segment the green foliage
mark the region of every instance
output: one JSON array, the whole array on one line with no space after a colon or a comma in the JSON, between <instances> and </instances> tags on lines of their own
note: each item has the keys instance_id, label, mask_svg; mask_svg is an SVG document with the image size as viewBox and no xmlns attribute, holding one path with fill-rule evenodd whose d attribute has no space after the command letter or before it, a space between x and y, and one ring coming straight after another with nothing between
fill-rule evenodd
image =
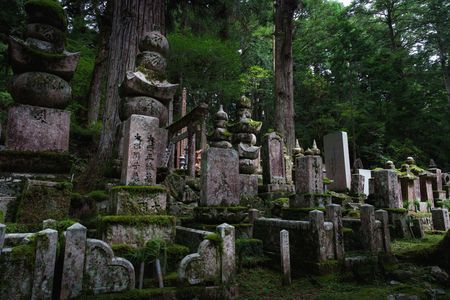
<instances>
[{"instance_id":1,"label":"green foliage","mask_svg":"<svg viewBox=\"0 0 450 300\"><path fill-rule=\"evenodd\" d=\"M167 73L172 82L183 82L183 86L187 88L191 106L204 102L213 104L214 108L219 103L223 103L227 104L239 98L240 94L240 90L239 73L241 64L237 50L237 46L231 42L225 42L210 36L197 36L187 33L182 34L177 33L167 35L171 46L170 56L168 60L168 66Z\"/></svg>"},{"instance_id":2,"label":"green foliage","mask_svg":"<svg viewBox=\"0 0 450 300\"><path fill-rule=\"evenodd\" d=\"M104 190L95 190L90 192L85 196L93 200L98 202L107 200L109 198L109 194Z\"/></svg>"}]
</instances>

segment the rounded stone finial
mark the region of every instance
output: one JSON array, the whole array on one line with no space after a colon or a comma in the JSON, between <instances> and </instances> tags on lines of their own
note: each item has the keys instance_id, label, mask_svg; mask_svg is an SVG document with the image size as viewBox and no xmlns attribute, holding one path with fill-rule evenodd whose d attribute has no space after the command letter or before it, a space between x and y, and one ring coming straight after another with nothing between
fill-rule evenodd
<instances>
[{"instance_id":1,"label":"rounded stone finial","mask_svg":"<svg viewBox=\"0 0 450 300\"><path fill-rule=\"evenodd\" d=\"M407 157L406 160L406 164L410 165L414 165L415 163L415 162L414 158L410 156L411 157Z\"/></svg>"},{"instance_id":2,"label":"rounded stone finial","mask_svg":"<svg viewBox=\"0 0 450 300\"><path fill-rule=\"evenodd\" d=\"M222 120L227 121L228 119L228 115L223 109L223 105L221 104L219 109L217 113L215 115L216 120Z\"/></svg>"},{"instance_id":3,"label":"rounded stone finial","mask_svg":"<svg viewBox=\"0 0 450 300\"><path fill-rule=\"evenodd\" d=\"M164 55L168 54L169 48L169 44L167 38L162 34L158 31L150 31L152 32L145 33L142 39L139 44L139 49L141 52L148 51L152 51L160 53Z\"/></svg>"},{"instance_id":4,"label":"rounded stone finial","mask_svg":"<svg viewBox=\"0 0 450 300\"><path fill-rule=\"evenodd\" d=\"M312 149L310 148L309 148L303 153L308 156L314 155L314 153Z\"/></svg>"},{"instance_id":5,"label":"rounded stone finial","mask_svg":"<svg viewBox=\"0 0 450 300\"><path fill-rule=\"evenodd\" d=\"M242 95L237 103L237 107L240 108L244 108L251 109L252 103L251 104L251 99L243 95L243 97Z\"/></svg>"},{"instance_id":6,"label":"rounded stone finial","mask_svg":"<svg viewBox=\"0 0 450 300\"><path fill-rule=\"evenodd\" d=\"M293 156L295 157L302 156L304 153L304 151L300 145L298 139L296 139L296 144L294 149L293 150Z\"/></svg>"},{"instance_id":7,"label":"rounded stone finial","mask_svg":"<svg viewBox=\"0 0 450 300\"><path fill-rule=\"evenodd\" d=\"M395 169L395 165L394 165L393 161L389 161L391 160L387 161L386 161L385 165L385 169Z\"/></svg>"},{"instance_id":8,"label":"rounded stone finial","mask_svg":"<svg viewBox=\"0 0 450 300\"><path fill-rule=\"evenodd\" d=\"M315 139L313 141L313 145L311 151L312 149L313 155L320 155L321 151L318 149Z\"/></svg>"}]
</instances>

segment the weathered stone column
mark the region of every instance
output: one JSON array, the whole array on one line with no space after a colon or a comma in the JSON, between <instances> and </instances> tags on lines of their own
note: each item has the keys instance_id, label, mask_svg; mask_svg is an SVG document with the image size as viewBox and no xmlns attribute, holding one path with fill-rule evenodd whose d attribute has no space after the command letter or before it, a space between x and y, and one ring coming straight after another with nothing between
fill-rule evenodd
<instances>
[{"instance_id":1,"label":"weathered stone column","mask_svg":"<svg viewBox=\"0 0 450 300\"><path fill-rule=\"evenodd\" d=\"M440 230L445 231L449 229L450 227L450 223L448 211L447 209L438 208L438 209L431 209L432 215L433 228L436 230Z\"/></svg>"},{"instance_id":2,"label":"weathered stone column","mask_svg":"<svg viewBox=\"0 0 450 300\"><path fill-rule=\"evenodd\" d=\"M70 299L75 298L81 295L83 288L83 271L85 256L86 240L87 228L78 223L76 223L66 229L65 235L64 258L61 285L60 299Z\"/></svg>"},{"instance_id":3,"label":"weathered stone column","mask_svg":"<svg viewBox=\"0 0 450 300\"><path fill-rule=\"evenodd\" d=\"M195 177L195 161L196 141L196 135L193 126L189 126L188 129L188 151L187 155L188 159L188 165L187 167L188 171L188 175L191 177Z\"/></svg>"},{"instance_id":4,"label":"weathered stone column","mask_svg":"<svg viewBox=\"0 0 450 300\"><path fill-rule=\"evenodd\" d=\"M363 204L360 209L361 225L360 233L363 241L365 249L372 253L377 253L376 232L376 222L375 218L374 207L368 204Z\"/></svg>"},{"instance_id":5,"label":"weathered stone column","mask_svg":"<svg viewBox=\"0 0 450 300\"><path fill-rule=\"evenodd\" d=\"M327 221L333 223L334 242L335 252L335 259L339 260L344 258L345 253L344 246L343 226L342 221L342 217L341 206L336 204L331 204L326 206L326 217Z\"/></svg>"},{"instance_id":6,"label":"weathered stone column","mask_svg":"<svg viewBox=\"0 0 450 300\"><path fill-rule=\"evenodd\" d=\"M352 174L351 177L351 193L354 195L359 195L364 194L365 184L365 178L363 175L357 174Z\"/></svg>"},{"instance_id":7,"label":"weathered stone column","mask_svg":"<svg viewBox=\"0 0 450 300\"><path fill-rule=\"evenodd\" d=\"M321 262L326 260L326 252L324 238L325 238L324 217L324 213L318 210L314 210L309 212L310 229L312 240L313 245L317 262Z\"/></svg>"},{"instance_id":8,"label":"weathered stone column","mask_svg":"<svg viewBox=\"0 0 450 300\"><path fill-rule=\"evenodd\" d=\"M235 227L225 223L217 226L217 231L221 238L223 242L221 260L221 277L222 283L227 283L231 281L234 277L236 268L235 241Z\"/></svg>"},{"instance_id":9,"label":"weathered stone column","mask_svg":"<svg viewBox=\"0 0 450 300\"><path fill-rule=\"evenodd\" d=\"M0 224L0 255L1 253L3 248L5 237L6 229L6 225L4 224Z\"/></svg>"},{"instance_id":10,"label":"weathered stone column","mask_svg":"<svg viewBox=\"0 0 450 300\"><path fill-rule=\"evenodd\" d=\"M50 229L45 229L35 234L36 240L36 246L32 293L31 300L52 299L52 295L54 274L58 239L58 231Z\"/></svg>"},{"instance_id":11,"label":"weathered stone column","mask_svg":"<svg viewBox=\"0 0 450 300\"><path fill-rule=\"evenodd\" d=\"M383 248L386 253L390 253L391 251L391 244L390 236L388 215L387 211L383 210L378 210L376 211L375 212L375 219L381 222L382 224L382 232Z\"/></svg>"},{"instance_id":12,"label":"weathered stone column","mask_svg":"<svg viewBox=\"0 0 450 300\"><path fill-rule=\"evenodd\" d=\"M280 231L280 248L281 260L282 280L282 284L285 285L290 285L291 283L291 275L290 254L289 232L290 231L288 231L284 229Z\"/></svg>"}]
</instances>

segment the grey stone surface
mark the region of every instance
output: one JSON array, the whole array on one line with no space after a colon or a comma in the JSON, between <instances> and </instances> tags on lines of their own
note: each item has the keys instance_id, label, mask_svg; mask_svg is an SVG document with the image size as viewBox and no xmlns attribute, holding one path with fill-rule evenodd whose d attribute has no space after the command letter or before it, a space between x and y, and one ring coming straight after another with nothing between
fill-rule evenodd
<instances>
[{"instance_id":1,"label":"grey stone surface","mask_svg":"<svg viewBox=\"0 0 450 300\"><path fill-rule=\"evenodd\" d=\"M46 229L36 233L36 247L34 268L33 277L33 284L32 288L31 299L52 299L53 280L56 261L58 238L58 231L50 229Z\"/></svg>"},{"instance_id":2,"label":"grey stone surface","mask_svg":"<svg viewBox=\"0 0 450 300\"><path fill-rule=\"evenodd\" d=\"M5 219L5 220L10 219L11 219L12 216L10 215L13 213L8 210L9 205L16 201L16 197L11 197L7 196L5 197L0 197L0 212L2 212Z\"/></svg>"},{"instance_id":3,"label":"grey stone surface","mask_svg":"<svg viewBox=\"0 0 450 300\"><path fill-rule=\"evenodd\" d=\"M226 205L234 205L239 204L240 198L240 188L239 165L238 155L237 151L231 149L213 148L213 147L206 150L202 153L201 188L200 200L199 204L203 206Z\"/></svg>"},{"instance_id":4,"label":"grey stone surface","mask_svg":"<svg viewBox=\"0 0 450 300\"><path fill-rule=\"evenodd\" d=\"M335 258L339 260L344 258L345 253L344 246L344 239L342 219L342 213L341 206L336 204L331 204L326 206L326 221L333 223L334 243L335 254Z\"/></svg>"},{"instance_id":5,"label":"grey stone surface","mask_svg":"<svg viewBox=\"0 0 450 300\"><path fill-rule=\"evenodd\" d=\"M239 175L240 179L240 195L243 196L257 196L258 192L258 175L252 174L241 174Z\"/></svg>"},{"instance_id":6,"label":"grey stone surface","mask_svg":"<svg viewBox=\"0 0 450 300\"><path fill-rule=\"evenodd\" d=\"M159 122L157 118L140 115L132 115L125 123L124 132L125 132L123 148L123 156L121 182L127 185L155 185L156 181L157 158L158 156L157 151L158 147L157 140L155 133L159 127Z\"/></svg>"},{"instance_id":7,"label":"grey stone surface","mask_svg":"<svg viewBox=\"0 0 450 300\"><path fill-rule=\"evenodd\" d=\"M62 109L66 107L71 99L72 95L72 90L68 82L55 75L41 72L27 72L19 75L14 78L10 87L10 91L13 98L17 103L50 108L58 108Z\"/></svg>"},{"instance_id":8,"label":"grey stone surface","mask_svg":"<svg viewBox=\"0 0 450 300\"><path fill-rule=\"evenodd\" d=\"M449 229L450 227L450 221L448 211L447 209L439 208L437 209L433 209L431 210L432 214L433 228L436 230L441 230L445 231Z\"/></svg>"},{"instance_id":9,"label":"grey stone surface","mask_svg":"<svg viewBox=\"0 0 450 300\"><path fill-rule=\"evenodd\" d=\"M322 159L320 156L301 156L296 158L295 175L295 185L297 194L323 194L323 175L322 168L323 170Z\"/></svg>"},{"instance_id":10,"label":"grey stone surface","mask_svg":"<svg viewBox=\"0 0 450 300\"><path fill-rule=\"evenodd\" d=\"M126 189L112 189L110 193L110 198L111 202L110 207L111 209L110 214L136 215L157 214L163 214L166 212L167 204L167 196L166 192L150 192L152 191L141 193L134 191L133 193Z\"/></svg>"},{"instance_id":11,"label":"grey stone surface","mask_svg":"<svg viewBox=\"0 0 450 300\"><path fill-rule=\"evenodd\" d=\"M186 246L191 250L189 251L195 252L198 248L200 244L208 234L210 234L213 232L203 230L199 230L185 227L181 226L176 226L176 238L175 240L177 244L181 244Z\"/></svg>"},{"instance_id":12,"label":"grey stone surface","mask_svg":"<svg viewBox=\"0 0 450 300\"><path fill-rule=\"evenodd\" d=\"M125 81L122 83L121 88L125 94L130 95L139 95L153 97L157 98L161 100L165 103L167 103L171 100L178 88L178 84L172 84L166 81L149 81L146 77L142 72L136 72L128 71L126 75Z\"/></svg>"},{"instance_id":13,"label":"grey stone surface","mask_svg":"<svg viewBox=\"0 0 450 300\"><path fill-rule=\"evenodd\" d=\"M47 220L43 220L42 225L42 229L56 229L56 227L57 221L53 219L45 219Z\"/></svg>"},{"instance_id":14,"label":"grey stone surface","mask_svg":"<svg viewBox=\"0 0 450 300\"><path fill-rule=\"evenodd\" d=\"M364 193L364 189L365 179L363 175L357 174L352 174L351 177L351 193L355 195L365 194Z\"/></svg>"},{"instance_id":15,"label":"grey stone surface","mask_svg":"<svg viewBox=\"0 0 450 300\"><path fill-rule=\"evenodd\" d=\"M377 238L377 231L375 215L374 209L373 205L365 204L360 207L361 227L361 235L363 242L364 249L372 253L376 253L378 251Z\"/></svg>"},{"instance_id":16,"label":"grey stone surface","mask_svg":"<svg viewBox=\"0 0 450 300\"><path fill-rule=\"evenodd\" d=\"M222 224L216 227L216 231L222 241L220 245L210 240L203 240L200 244L196 253L190 254L181 260L177 274L180 281L189 283L191 285L195 285L207 282L215 282L219 281L225 284L232 282L235 273L236 267L235 263L236 259L235 254L235 230L233 226L226 224Z\"/></svg>"},{"instance_id":17,"label":"grey stone surface","mask_svg":"<svg viewBox=\"0 0 450 300\"><path fill-rule=\"evenodd\" d=\"M433 193L432 182L432 178L426 174L419 176L420 182L420 187L421 201L425 202L429 201L433 201Z\"/></svg>"},{"instance_id":18,"label":"grey stone surface","mask_svg":"<svg viewBox=\"0 0 450 300\"><path fill-rule=\"evenodd\" d=\"M134 247L138 247L144 242L157 238L161 238L168 242L173 242L174 236L173 225L146 224L144 223L138 225L130 224L112 223L108 223L105 227L105 231L103 235L103 240L110 244L128 244Z\"/></svg>"},{"instance_id":19,"label":"grey stone surface","mask_svg":"<svg viewBox=\"0 0 450 300\"><path fill-rule=\"evenodd\" d=\"M389 227L389 219L388 212L384 210L378 210L376 211L375 212L375 219L381 222L382 230L382 238L383 248L384 252L389 253L391 252L391 243Z\"/></svg>"},{"instance_id":20,"label":"grey stone surface","mask_svg":"<svg viewBox=\"0 0 450 300\"><path fill-rule=\"evenodd\" d=\"M163 126L167 125L168 117L168 110L166 106L154 98L142 96L135 97L124 97L122 105L120 112L120 116L123 121L129 118L134 114L147 116L154 117L159 119L159 125Z\"/></svg>"},{"instance_id":21,"label":"grey stone surface","mask_svg":"<svg viewBox=\"0 0 450 300\"><path fill-rule=\"evenodd\" d=\"M263 137L262 148L263 180L264 185L272 184L286 184L286 171L284 159L284 143L282 139L277 133L273 132L268 134Z\"/></svg>"},{"instance_id":22,"label":"grey stone surface","mask_svg":"<svg viewBox=\"0 0 450 300\"><path fill-rule=\"evenodd\" d=\"M291 283L291 271L290 256L289 235L289 231L288 231L284 229L280 231L280 245L281 261L282 281L283 285L290 285Z\"/></svg>"},{"instance_id":23,"label":"grey stone surface","mask_svg":"<svg viewBox=\"0 0 450 300\"><path fill-rule=\"evenodd\" d=\"M316 261L321 263L327 259L326 246L326 241L324 221L324 213L318 210L314 210L309 212L309 217L310 233L312 237L313 245L315 253Z\"/></svg>"},{"instance_id":24,"label":"grey stone surface","mask_svg":"<svg viewBox=\"0 0 450 300\"><path fill-rule=\"evenodd\" d=\"M70 112L61 110L27 105L20 105L9 108L6 138L6 150L12 150L35 151L52 151L61 152L68 151L69 141L70 119Z\"/></svg>"},{"instance_id":25,"label":"grey stone surface","mask_svg":"<svg viewBox=\"0 0 450 300\"><path fill-rule=\"evenodd\" d=\"M217 226L216 230L223 242L222 247L222 253L220 257L221 263L221 282L224 284L231 282L234 278L236 270L236 262L235 239L235 227L225 223Z\"/></svg>"},{"instance_id":26,"label":"grey stone surface","mask_svg":"<svg viewBox=\"0 0 450 300\"><path fill-rule=\"evenodd\" d=\"M378 171L374 171L374 180L375 188L374 186L375 198L375 206L381 208L402 208L403 206L401 195L401 190L397 173L393 170L380 170Z\"/></svg>"},{"instance_id":27,"label":"grey stone surface","mask_svg":"<svg viewBox=\"0 0 450 300\"><path fill-rule=\"evenodd\" d=\"M64 256L61 284L60 299L71 299L80 296L83 290L83 271L85 258L86 242L87 228L77 222L67 229L65 233Z\"/></svg>"},{"instance_id":28,"label":"grey stone surface","mask_svg":"<svg viewBox=\"0 0 450 300\"><path fill-rule=\"evenodd\" d=\"M6 225L0 223L0 255L1 253L3 248L5 237L6 229Z\"/></svg>"},{"instance_id":29,"label":"grey stone surface","mask_svg":"<svg viewBox=\"0 0 450 300\"><path fill-rule=\"evenodd\" d=\"M324 136L324 154L327 173L327 178L334 180L328 187L330 190L343 191L350 189L351 179L351 174L347 133L345 132L336 132Z\"/></svg>"},{"instance_id":30,"label":"grey stone surface","mask_svg":"<svg viewBox=\"0 0 450 300\"><path fill-rule=\"evenodd\" d=\"M50 25L39 23L31 23L27 24L26 33L27 38L33 38L48 42L52 44L56 52L63 52L64 48L65 40L65 33L57 28Z\"/></svg>"},{"instance_id":31,"label":"grey stone surface","mask_svg":"<svg viewBox=\"0 0 450 300\"><path fill-rule=\"evenodd\" d=\"M189 283L191 285L196 285L205 282L213 282L219 280L220 264L217 249L211 240L203 240L200 244L196 253L190 254L183 258L178 268L177 275L180 281Z\"/></svg>"},{"instance_id":32,"label":"grey stone surface","mask_svg":"<svg viewBox=\"0 0 450 300\"><path fill-rule=\"evenodd\" d=\"M372 177L372 172L371 170L363 169L358 169L357 172L357 174L365 176L364 177L364 193L367 197L369 194L369 179L373 178Z\"/></svg>"},{"instance_id":33,"label":"grey stone surface","mask_svg":"<svg viewBox=\"0 0 450 300\"><path fill-rule=\"evenodd\" d=\"M414 210L414 203L412 203L416 200L420 201L421 197L420 192L420 187L419 178L400 178L401 189L402 193L402 200L411 202L411 206L409 208L410 210Z\"/></svg>"},{"instance_id":34,"label":"grey stone surface","mask_svg":"<svg viewBox=\"0 0 450 300\"><path fill-rule=\"evenodd\" d=\"M117 292L134 289L135 285L135 274L133 265L129 261L119 257L114 257L113 252L108 244L100 240L91 239L87 239L84 269L83 290L95 294L113 292Z\"/></svg>"}]
</instances>

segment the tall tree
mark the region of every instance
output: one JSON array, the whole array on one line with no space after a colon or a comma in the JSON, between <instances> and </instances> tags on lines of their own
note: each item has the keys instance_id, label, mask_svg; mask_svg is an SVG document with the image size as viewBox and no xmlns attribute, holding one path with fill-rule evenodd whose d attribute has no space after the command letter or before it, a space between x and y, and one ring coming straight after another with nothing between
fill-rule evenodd
<instances>
[{"instance_id":1,"label":"tall tree","mask_svg":"<svg viewBox=\"0 0 450 300\"><path fill-rule=\"evenodd\" d=\"M165 34L165 0L113 0L113 15L111 33L109 44L108 67L106 94L106 100L103 118L103 125L100 138L99 149L97 158L101 161L105 161L111 158L113 149L117 138L117 133L120 122L118 111L120 102L119 92L118 88L124 77L127 70L133 70L135 66L135 60L138 50L138 44L141 37L147 32L157 29Z\"/></svg>"},{"instance_id":2,"label":"tall tree","mask_svg":"<svg viewBox=\"0 0 450 300\"><path fill-rule=\"evenodd\" d=\"M292 44L293 28L293 17L299 5L299 0L277 0L274 2L275 8L274 22L275 24L275 34L274 32L275 42L274 56L275 70L275 127L277 131L283 135L289 153L291 153L295 145L294 107L293 66Z\"/></svg>"}]
</instances>

